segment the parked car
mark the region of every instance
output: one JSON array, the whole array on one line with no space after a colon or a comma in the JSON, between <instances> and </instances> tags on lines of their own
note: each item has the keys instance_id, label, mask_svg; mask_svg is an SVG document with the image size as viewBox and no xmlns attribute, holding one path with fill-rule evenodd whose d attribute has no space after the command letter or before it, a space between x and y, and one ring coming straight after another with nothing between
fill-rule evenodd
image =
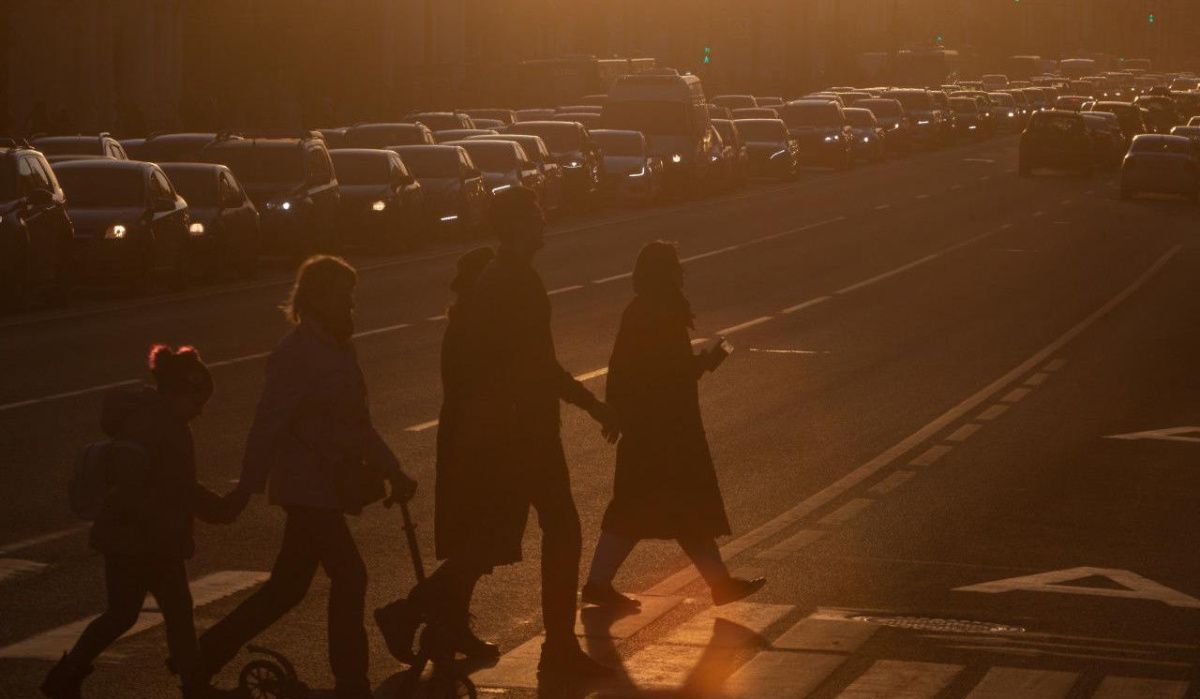
<instances>
[{"instance_id":1,"label":"parked car","mask_svg":"<svg viewBox=\"0 0 1200 699\"><path fill-rule=\"evenodd\" d=\"M521 145L527 156L535 165L543 177L543 191L540 203L545 213L553 215L562 209L564 192L564 170L554 158L543 140L540 136L525 134L502 133L493 136L489 135L472 137L467 140L497 140L513 142Z\"/></svg>"},{"instance_id":2,"label":"parked car","mask_svg":"<svg viewBox=\"0 0 1200 699\"><path fill-rule=\"evenodd\" d=\"M340 244L337 233L340 202L340 190L326 144L319 134L313 132L294 138L221 138L206 146L201 154L201 161L222 164L231 169L250 197L260 215L260 235L264 249L293 256L306 256L314 252L336 250Z\"/></svg>"},{"instance_id":3,"label":"parked car","mask_svg":"<svg viewBox=\"0 0 1200 699\"><path fill-rule=\"evenodd\" d=\"M767 177L789 180L795 178L799 173L801 154L799 142L790 132L785 122L780 119L751 119L735 121L739 132L745 140L748 152L750 173L756 177Z\"/></svg>"},{"instance_id":4,"label":"parked car","mask_svg":"<svg viewBox=\"0 0 1200 699\"><path fill-rule=\"evenodd\" d=\"M456 141L470 138L474 136L483 135L496 135L498 132L494 130L480 129L470 128L472 129L452 129L436 131L434 133L435 141L440 144L452 141Z\"/></svg>"},{"instance_id":5,"label":"parked car","mask_svg":"<svg viewBox=\"0 0 1200 699\"><path fill-rule=\"evenodd\" d=\"M1144 134L1135 137L1122 163L1121 172L1120 193L1121 199L1129 199L1142 193L1175 194L1200 203L1200 166L1195 145L1188 137L1174 135Z\"/></svg>"},{"instance_id":6,"label":"parked car","mask_svg":"<svg viewBox=\"0 0 1200 699\"><path fill-rule=\"evenodd\" d=\"M733 185L738 188L744 187L748 182L750 175L750 155L744 139L734 120L712 119L711 123L717 131L726 147L732 149L733 165Z\"/></svg>"},{"instance_id":7,"label":"parked car","mask_svg":"<svg viewBox=\"0 0 1200 699\"><path fill-rule=\"evenodd\" d=\"M389 149L334 149L330 153L341 194L339 224L345 232L345 242L384 252L392 252L408 247L414 247L425 239L432 225L427 214L423 187L409 171L399 154Z\"/></svg>"},{"instance_id":8,"label":"parked car","mask_svg":"<svg viewBox=\"0 0 1200 699\"><path fill-rule=\"evenodd\" d=\"M180 195L187 201L190 217L187 246L188 271L209 276L232 276L249 277L255 272L259 247L259 215L253 203L230 169L224 165L207 163L164 163L160 166Z\"/></svg>"},{"instance_id":9,"label":"parked car","mask_svg":"<svg viewBox=\"0 0 1200 699\"><path fill-rule=\"evenodd\" d=\"M51 163L78 155L101 156L118 160L127 160L128 156L121 143L105 132L95 136L82 135L60 136L43 136L32 140L32 146L43 154Z\"/></svg>"},{"instance_id":10,"label":"parked car","mask_svg":"<svg viewBox=\"0 0 1200 699\"><path fill-rule=\"evenodd\" d=\"M164 272L173 286L183 286L188 278L188 243L190 220L187 202L178 194L161 168L151 162L105 159L60 162L53 168L66 196L67 210L75 229L75 259L81 280L102 283L119 282L141 292L147 288L156 272Z\"/></svg>"},{"instance_id":11,"label":"parked car","mask_svg":"<svg viewBox=\"0 0 1200 699\"><path fill-rule=\"evenodd\" d=\"M483 175L464 148L451 145L412 145L388 148L400 155L409 172L421 183L430 214L442 235L477 236L484 230L491 194L484 182Z\"/></svg>"},{"instance_id":12,"label":"parked car","mask_svg":"<svg viewBox=\"0 0 1200 699\"><path fill-rule=\"evenodd\" d=\"M552 121L536 121L532 122L519 122L508 128L506 133L535 135L541 137L556 160L564 170L566 203L577 207L590 205L598 194L603 174L603 163L601 151L584 126L576 122Z\"/></svg>"},{"instance_id":13,"label":"parked car","mask_svg":"<svg viewBox=\"0 0 1200 699\"><path fill-rule=\"evenodd\" d=\"M349 128L346 133L344 148L366 148L379 149L402 145L437 144L431 128L421 123L363 123Z\"/></svg>"},{"instance_id":14,"label":"parked car","mask_svg":"<svg viewBox=\"0 0 1200 699\"><path fill-rule=\"evenodd\" d=\"M403 121L413 123L421 123L428 127L434 132L453 129L470 129L475 128L473 121L468 115L460 112L418 112L407 114Z\"/></svg>"},{"instance_id":15,"label":"parked car","mask_svg":"<svg viewBox=\"0 0 1200 699\"><path fill-rule=\"evenodd\" d=\"M605 193L620 200L643 204L653 203L662 196L664 181L664 164L661 158L650 154L644 135L637 131L619 130L594 130L591 135L602 151L604 163L602 185Z\"/></svg>"},{"instance_id":16,"label":"parked car","mask_svg":"<svg viewBox=\"0 0 1200 699\"><path fill-rule=\"evenodd\" d=\"M1021 177L1029 177L1036 168L1046 168L1075 171L1086 174L1092 170L1094 158L1092 143L1082 115L1075 112L1048 110L1033 114L1020 139L1018 172Z\"/></svg>"},{"instance_id":17,"label":"parked car","mask_svg":"<svg viewBox=\"0 0 1200 699\"><path fill-rule=\"evenodd\" d=\"M44 293L59 297L65 295L73 282L72 265L74 229L67 212L64 192L45 157L38 150L11 142L0 149L0 308L18 309L24 307L38 295Z\"/></svg>"},{"instance_id":18,"label":"parked car","mask_svg":"<svg viewBox=\"0 0 1200 699\"><path fill-rule=\"evenodd\" d=\"M821 99L805 99L790 102L780 109L781 115L791 135L799 144L802 159L848 170L853 166L852 131L840 104L834 101Z\"/></svg>"}]
</instances>

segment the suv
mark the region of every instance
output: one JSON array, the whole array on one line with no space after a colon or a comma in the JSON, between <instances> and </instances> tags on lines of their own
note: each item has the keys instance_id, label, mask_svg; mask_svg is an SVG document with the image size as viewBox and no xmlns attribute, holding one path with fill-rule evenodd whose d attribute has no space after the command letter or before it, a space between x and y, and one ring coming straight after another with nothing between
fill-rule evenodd
<instances>
[{"instance_id":1,"label":"suv","mask_svg":"<svg viewBox=\"0 0 1200 699\"><path fill-rule=\"evenodd\" d=\"M64 290L69 282L74 234L72 223L66 212L64 193L44 156L37 150L10 142L8 146L0 146L0 307L23 307L32 293L45 289L57 292Z\"/></svg>"},{"instance_id":2,"label":"suv","mask_svg":"<svg viewBox=\"0 0 1200 699\"><path fill-rule=\"evenodd\" d=\"M1019 176L1029 177L1035 169L1041 167L1076 171L1085 175L1091 172L1094 159L1093 145L1084 118L1080 113L1055 110L1036 112L1022 134L1019 147Z\"/></svg>"},{"instance_id":3,"label":"suv","mask_svg":"<svg viewBox=\"0 0 1200 699\"><path fill-rule=\"evenodd\" d=\"M293 138L259 137L221 137L203 148L199 155L201 161L222 164L230 168L245 189L261 216L260 234L264 249L297 256L305 256L314 252L336 250L339 244L336 233L340 200L340 189L325 141L318 132L309 132Z\"/></svg>"},{"instance_id":4,"label":"suv","mask_svg":"<svg viewBox=\"0 0 1200 699\"><path fill-rule=\"evenodd\" d=\"M120 160L129 159L122 144L105 131L95 136L78 135L68 136L45 136L33 139L32 145L44 154L51 163L72 159L77 156L104 157Z\"/></svg>"}]
</instances>

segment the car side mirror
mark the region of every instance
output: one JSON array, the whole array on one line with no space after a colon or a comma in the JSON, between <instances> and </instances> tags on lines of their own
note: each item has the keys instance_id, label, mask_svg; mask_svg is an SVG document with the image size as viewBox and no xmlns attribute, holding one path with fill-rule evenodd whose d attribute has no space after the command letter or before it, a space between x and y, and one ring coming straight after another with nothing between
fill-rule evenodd
<instances>
[{"instance_id":1,"label":"car side mirror","mask_svg":"<svg viewBox=\"0 0 1200 699\"><path fill-rule=\"evenodd\" d=\"M42 207L49 206L54 203L54 193L47 189L38 188L29 193L28 199L29 203L35 206Z\"/></svg>"}]
</instances>

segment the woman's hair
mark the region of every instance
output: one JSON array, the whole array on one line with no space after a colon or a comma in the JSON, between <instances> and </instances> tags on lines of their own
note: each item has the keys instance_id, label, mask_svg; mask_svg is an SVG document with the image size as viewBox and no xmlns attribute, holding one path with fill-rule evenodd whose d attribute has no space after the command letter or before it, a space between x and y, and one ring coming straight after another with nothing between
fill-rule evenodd
<instances>
[{"instance_id":1,"label":"woman's hair","mask_svg":"<svg viewBox=\"0 0 1200 699\"><path fill-rule=\"evenodd\" d=\"M678 277L680 266L676 244L663 241L655 241L645 245L641 250L636 261L632 277L635 293L642 294L678 290Z\"/></svg>"},{"instance_id":2,"label":"woman's hair","mask_svg":"<svg viewBox=\"0 0 1200 699\"><path fill-rule=\"evenodd\" d=\"M213 380L209 370L202 360L198 351L189 345L176 348L163 344L155 344L150 349L148 361L149 368L160 391L167 393L180 393L211 392L213 388Z\"/></svg>"},{"instance_id":3,"label":"woman's hair","mask_svg":"<svg viewBox=\"0 0 1200 699\"><path fill-rule=\"evenodd\" d=\"M354 287L357 282L357 273L353 267L339 256L317 255L308 258L300 267L288 299L281 309L291 323L299 323L302 316L313 308L314 300L335 291Z\"/></svg>"}]
</instances>

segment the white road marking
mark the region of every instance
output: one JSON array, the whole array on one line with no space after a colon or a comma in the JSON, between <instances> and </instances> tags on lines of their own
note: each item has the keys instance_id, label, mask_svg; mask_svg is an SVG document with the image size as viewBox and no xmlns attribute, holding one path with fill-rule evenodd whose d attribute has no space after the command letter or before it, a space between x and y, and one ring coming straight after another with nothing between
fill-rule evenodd
<instances>
[{"instance_id":1,"label":"white road marking","mask_svg":"<svg viewBox=\"0 0 1200 699\"><path fill-rule=\"evenodd\" d=\"M0 556L8 556L20 551L71 536L89 530L90 524L81 524L60 531L39 535L12 543L3 545L0 549Z\"/></svg>"},{"instance_id":2,"label":"white road marking","mask_svg":"<svg viewBox=\"0 0 1200 699\"><path fill-rule=\"evenodd\" d=\"M632 272L628 272L620 274L593 280L591 284L599 285L608 283L614 281L630 278L632 277Z\"/></svg>"},{"instance_id":3,"label":"white road marking","mask_svg":"<svg viewBox=\"0 0 1200 699\"><path fill-rule=\"evenodd\" d=\"M966 423L960 427L946 438L946 441L958 443L964 442L983 426L978 423Z\"/></svg>"},{"instance_id":4,"label":"white road marking","mask_svg":"<svg viewBox=\"0 0 1200 699\"><path fill-rule=\"evenodd\" d=\"M804 232L835 223L845 221L848 217L842 216L832 218L816 222L780 232L763 236L747 241L743 244L747 246L770 241Z\"/></svg>"},{"instance_id":5,"label":"white road marking","mask_svg":"<svg viewBox=\"0 0 1200 699\"><path fill-rule=\"evenodd\" d=\"M1127 570L1083 566L1074 568L1004 579L955 588L958 592L1002 593L1016 591L1044 592L1158 601L1169 606L1180 608L1200 609L1200 600ZM1104 577L1126 589L1119 589L1063 584L1093 577Z\"/></svg>"},{"instance_id":6,"label":"white road marking","mask_svg":"<svg viewBox=\"0 0 1200 699\"><path fill-rule=\"evenodd\" d=\"M1185 426L1124 434L1106 436L1105 439L1112 439L1132 441L1141 440L1151 440L1196 443L1200 443L1200 436L1186 436L1190 435L1200 435L1200 427L1194 426Z\"/></svg>"},{"instance_id":7,"label":"white road marking","mask_svg":"<svg viewBox=\"0 0 1200 699\"><path fill-rule=\"evenodd\" d=\"M794 355L818 355L829 354L829 351L806 350L794 349L776 349L754 348L747 348L747 352L756 353L771 354Z\"/></svg>"},{"instance_id":8,"label":"white road marking","mask_svg":"<svg viewBox=\"0 0 1200 699\"><path fill-rule=\"evenodd\" d=\"M909 464L913 466L924 467L933 465L953 449L953 446L941 445L935 445L930 447L918 456L909 461Z\"/></svg>"},{"instance_id":9,"label":"white road marking","mask_svg":"<svg viewBox=\"0 0 1200 699\"><path fill-rule=\"evenodd\" d=\"M721 548L723 559L729 560L784 530L859 485L933 437L1042 364L1139 290L1163 268L1183 247L1177 245L1167 251L1126 287L1093 312L1029 358L896 444L819 491L759 526L725 543ZM670 575L649 589L646 594L668 595L677 593L699 579L698 573L689 565Z\"/></svg>"},{"instance_id":10,"label":"white road marking","mask_svg":"<svg viewBox=\"0 0 1200 699\"><path fill-rule=\"evenodd\" d=\"M411 325L406 323L397 324L360 332L353 335L354 339L358 339L393 332L411 327Z\"/></svg>"},{"instance_id":11,"label":"white road marking","mask_svg":"<svg viewBox=\"0 0 1200 699\"><path fill-rule=\"evenodd\" d=\"M430 421L424 422L405 428L405 431L412 432L420 432L428 430L438 426L440 420L432 420Z\"/></svg>"},{"instance_id":12,"label":"white road marking","mask_svg":"<svg viewBox=\"0 0 1200 699\"><path fill-rule=\"evenodd\" d=\"M868 492L873 495L878 496L886 495L898 488L916 475L916 471L905 469L899 469L869 489Z\"/></svg>"},{"instance_id":13,"label":"white road marking","mask_svg":"<svg viewBox=\"0 0 1200 699\"><path fill-rule=\"evenodd\" d=\"M584 288L584 285L580 284L581 285L574 285L558 288L547 292L547 296L552 296L579 290Z\"/></svg>"},{"instance_id":14,"label":"white road marking","mask_svg":"<svg viewBox=\"0 0 1200 699\"><path fill-rule=\"evenodd\" d=\"M1030 387L1036 387L1040 386L1049 378L1050 374L1046 372L1040 372L1035 374L1026 380L1023 385Z\"/></svg>"},{"instance_id":15,"label":"white road marking","mask_svg":"<svg viewBox=\"0 0 1200 699\"><path fill-rule=\"evenodd\" d=\"M804 548L825 536L827 532L822 530L811 530L805 529L794 534L772 547L758 554L757 558L769 560L784 560L795 556Z\"/></svg>"},{"instance_id":16,"label":"white road marking","mask_svg":"<svg viewBox=\"0 0 1200 699\"><path fill-rule=\"evenodd\" d=\"M942 253L934 253L927 256L871 278L856 283L838 290L833 293L836 295L844 295L861 289L902 273L916 267L924 264L940 257Z\"/></svg>"},{"instance_id":17,"label":"white road marking","mask_svg":"<svg viewBox=\"0 0 1200 699\"><path fill-rule=\"evenodd\" d=\"M1035 218L1039 218L1045 215L1045 212L1040 210L1032 213L1032 217Z\"/></svg>"},{"instance_id":18,"label":"white road marking","mask_svg":"<svg viewBox=\"0 0 1200 699\"><path fill-rule=\"evenodd\" d=\"M46 564L39 562L8 558L0 558L0 584L9 579L36 573L45 568Z\"/></svg>"},{"instance_id":19,"label":"white road marking","mask_svg":"<svg viewBox=\"0 0 1200 699\"><path fill-rule=\"evenodd\" d=\"M728 335L766 323L772 320L773 316L763 316L758 318L719 330L716 334L719 336L724 335Z\"/></svg>"},{"instance_id":20,"label":"white road marking","mask_svg":"<svg viewBox=\"0 0 1200 699\"><path fill-rule=\"evenodd\" d=\"M994 159L980 158L964 158L962 162L967 162L987 164L993 164L996 162Z\"/></svg>"},{"instance_id":21,"label":"white road marking","mask_svg":"<svg viewBox=\"0 0 1200 699\"><path fill-rule=\"evenodd\" d=\"M641 602L640 610L636 613L621 617L614 620L611 611L595 607L584 607L578 616L575 632L580 638L593 638L615 640L628 639L680 605L686 599L679 596L655 597L640 595L629 595Z\"/></svg>"},{"instance_id":22,"label":"white road marking","mask_svg":"<svg viewBox=\"0 0 1200 699\"><path fill-rule=\"evenodd\" d=\"M442 314L443 315L433 316L425 319L430 322L437 322L444 321L448 320L448 315Z\"/></svg>"},{"instance_id":23,"label":"white road marking","mask_svg":"<svg viewBox=\"0 0 1200 699\"><path fill-rule=\"evenodd\" d=\"M964 667L960 665L888 660L878 660L845 690L838 695L838 699L879 699L885 697L889 699L932 699L948 686Z\"/></svg>"},{"instance_id":24,"label":"white road marking","mask_svg":"<svg viewBox=\"0 0 1200 699\"><path fill-rule=\"evenodd\" d=\"M733 623L754 635L761 635L771 626L791 612L794 607L790 605L754 603L741 601L728 604L721 607L709 607L678 626L661 642L676 645L740 647L745 645L748 640L744 634L736 634L732 637L713 639L714 625L720 620Z\"/></svg>"},{"instance_id":25,"label":"white road marking","mask_svg":"<svg viewBox=\"0 0 1200 699\"><path fill-rule=\"evenodd\" d=\"M882 204L874 207L874 210L879 211L883 211L888 210L892 208L892 204Z\"/></svg>"},{"instance_id":26,"label":"white road marking","mask_svg":"<svg viewBox=\"0 0 1200 699\"><path fill-rule=\"evenodd\" d=\"M870 623L849 620L841 615L819 611L802 620L790 628L772 643L772 648L780 650L836 652L846 654L853 654L872 637L879 627Z\"/></svg>"},{"instance_id":27,"label":"white road marking","mask_svg":"<svg viewBox=\"0 0 1200 699\"><path fill-rule=\"evenodd\" d=\"M926 193L915 195L915 199L922 200L930 199L932 195Z\"/></svg>"},{"instance_id":28,"label":"white road marking","mask_svg":"<svg viewBox=\"0 0 1200 699\"><path fill-rule=\"evenodd\" d=\"M1015 403L1027 397L1033 390L1029 388L1015 388L999 400L1004 403Z\"/></svg>"},{"instance_id":29,"label":"white road marking","mask_svg":"<svg viewBox=\"0 0 1200 699\"><path fill-rule=\"evenodd\" d=\"M1078 679L1078 673L1005 667L992 667L976 687L967 695L966 699L1010 699L1016 697L1023 699L1061 699L1067 696Z\"/></svg>"},{"instance_id":30,"label":"white road marking","mask_svg":"<svg viewBox=\"0 0 1200 699\"><path fill-rule=\"evenodd\" d=\"M722 695L731 699L798 699L808 696L845 662L846 656L833 654L801 653L765 651L757 654L731 676L722 688Z\"/></svg>"},{"instance_id":31,"label":"white road marking","mask_svg":"<svg viewBox=\"0 0 1200 699\"><path fill-rule=\"evenodd\" d=\"M57 660L63 652L70 648L83 630L96 617L92 616L42 633L0 649L0 658L23 658L47 660ZM194 606L198 608L261 584L270 576L268 572L242 571L220 571L191 582L191 588ZM156 627L163 622L163 616L151 607L144 607L132 629L122 637L126 637Z\"/></svg>"},{"instance_id":32,"label":"white road marking","mask_svg":"<svg viewBox=\"0 0 1200 699\"><path fill-rule=\"evenodd\" d=\"M842 505L832 512L821 518L818 522L819 526L830 527L834 527L842 525L853 519L873 505L876 501L866 498L854 498Z\"/></svg>"},{"instance_id":33,"label":"white road marking","mask_svg":"<svg viewBox=\"0 0 1200 699\"><path fill-rule=\"evenodd\" d=\"M1093 695L1091 699L1183 699L1187 692L1188 682L1180 681L1130 677L1110 676L1103 680Z\"/></svg>"},{"instance_id":34,"label":"white road marking","mask_svg":"<svg viewBox=\"0 0 1200 699\"><path fill-rule=\"evenodd\" d=\"M791 314L810 307L815 306L830 300L834 297L830 296L821 296L784 309L780 312L783 314Z\"/></svg>"},{"instance_id":35,"label":"white road marking","mask_svg":"<svg viewBox=\"0 0 1200 699\"><path fill-rule=\"evenodd\" d=\"M685 264L691 262L738 250L742 246L738 245L733 245L727 247L686 257L679 260L681 264Z\"/></svg>"},{"instance_id":36,"label":"white road marking","mask_svg":"<svg viewBox=\"0 0 1200 699\"><path fill-rule=\"evenodd\" d=\"M706 655L706 650L703 646L660 644L653 644L639 651L624 663L625 669L632 684L640 690L678 690L685 681L689 678Z\"/></svg>"},{"instance_id":37,"label":"white road marking","mask_svg":"<svg viewBox=\"0 0 1200 699\"><path fill-rule=\"evenodd\" d=\"M986 409L977 416L977 419L987 421L993 420L999 417L1009 410L1009 405L999 404L995 404Z\"/></svg>"},{"instance_id":38,"label":"white road marking","mask_svg":"<svg viewBox=\"0 0 1200 699\"><path fill-rule=\"evenodd\" d=\"M1055 359L1046 364L1043 371L1052 372L1056 372L1063 368L1066 364L1067 360L1059 358L1060 359Z\"/></svg>"}]
</instances>

